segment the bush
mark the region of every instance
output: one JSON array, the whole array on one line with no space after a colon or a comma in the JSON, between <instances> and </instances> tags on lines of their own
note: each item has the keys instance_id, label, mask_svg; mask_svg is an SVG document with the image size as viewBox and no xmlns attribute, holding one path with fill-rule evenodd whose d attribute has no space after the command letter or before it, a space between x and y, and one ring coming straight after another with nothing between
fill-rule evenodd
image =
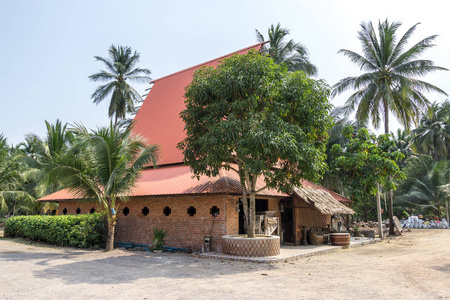
<instances>
[{"instance_id":1,"label":"bush","mask_svg":"<svg viewBox=\"0 0 450 300\"><path fill-rule=\"evenodd\" d=\"M159 229L155 228L153 231L154 234L153 243L155 250L162 250L165 243L164 239L166 235L166 233L163 229Z\"/></svg>"},{"instance_id":2,"label":"bush","mask_svg":"<svg viewBox=\"0 0 450 300\"><path fill-rule=\"evenodd\" d=\"M95 247L105 247L105 241L104 233L106 229L106 223L104 218L104 214L97 213L95 214L56 216L22 216L12 217L7 220L5 226L5 236L12 237L22 237L34 240L46 242L61 246L65 246L82 248Z\"/></svg>"}]
</instances>

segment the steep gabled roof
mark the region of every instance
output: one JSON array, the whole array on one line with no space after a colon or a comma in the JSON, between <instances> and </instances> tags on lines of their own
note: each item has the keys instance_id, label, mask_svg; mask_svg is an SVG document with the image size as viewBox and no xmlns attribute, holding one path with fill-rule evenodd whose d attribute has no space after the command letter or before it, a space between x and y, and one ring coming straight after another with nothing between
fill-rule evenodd
<instances>
[{"instance_id":1,"label":"steep gabled roof","mask_svg":"<svg viewBox=\"0 0 450 300\"><path fill-rule=\"evenodd\" d=\"M158 161L158 165L174 164L183 162L183 156L181 151L176 148L177 144L183 140L186 136L184 130L185 125L179 115L181 111L185 109L184 97L185 89L191 82L195 71L201 67L206 66L216 67L223 58L236 54L244 54L253 49L259 51L264 43L260 43L229 54L192 67L152 81L153 85L145 100L134 119L135 124L134 131L142 137L146 138L148 143L160 145L161 150L160 157Z\"/></svg>"},{"instance_id":2,"label":"steep gabled roof","mask_svg":"<svg viewBox=\"0 0 450 300\"><path fill-rule=\"evenodd\" d=\"M177 144L185 138L184 123L180 117L180 112L185 109L184 97L185 89L190 82L195 71L203 66L217 66L223 58L236 54L244 54L253 49L259 51L265 43L260 43L175 73L166 76L153 81L153 86L134 119L135 125L134 129L135 133L147 139L150 144L157 144L162 148L158 163L159 167L155 169L151 168L143 171L130 196L190 195L195 194L228 194L241 195L241 187L238 175L233 171L221 170L219 176L213 177L200 176L200 181L192 177L192 173L187 166L183 165L183 156L181 151L176 148ZM70 193L69 189L64 189L37 200L40 201L53 201L76 200L80 198ZM304 188L320 189L325 190L340 202L352 202L352 201L332 191L305 180L301 182ZM271 190L264 189L257 196L289 197L290 195ZM264 186L264 178L260 176L257 182L257 191Z\"/></svg>"}]
</instances>

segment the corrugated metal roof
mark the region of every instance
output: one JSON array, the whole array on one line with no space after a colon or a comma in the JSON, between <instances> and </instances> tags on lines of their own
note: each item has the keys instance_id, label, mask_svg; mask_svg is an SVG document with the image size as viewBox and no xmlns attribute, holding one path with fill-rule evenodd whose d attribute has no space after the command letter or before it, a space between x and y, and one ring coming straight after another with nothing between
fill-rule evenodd
<instances>
[{"instance_id":1,"label":"corrugated metal roof","mask_svg":"<svg viewBox=\"0 0 450 300\"><path fill-rule=\"evenodd\" d=\"M221 170L219 176L214 177L200 176L200 179L194 178L188 166L178 164L144 170L130 196L188 195L191 194L234 194L238 195L242 194L240 182L238 174L234 171ZM81 199L73 194L72 195L68 189L64 189L39 199L39 201L55 201L75 199ZM288 197L290 195L271 190L266 189L257 194L261 196ZM265 186L264 177L260 176L257 181L256 190L260 189Z\"/></svg>"},{"instance_id":2,"label":"corrugated metal roof","mask_svg":"<svg viewBox=\"0 0 450 300\"><path fill-rule=\"evenodd\" d=\"M141 136L147 139L147 143L160 145L161 151L158 163L160 165L179 163L183 161L183 156L181 151L176 148L177 144L183 140L186 136L184 130L185 125L179 115L181 111L185 109L184 97L185 89L192 79L195 70L203 66L211 66L216 67L223 58L236 54L244 54L253 49L259 51L263 44L261 43L212 60L152 81L154 84L134 119L135 124L134 131Z\"/></svg>"}]
</instances>

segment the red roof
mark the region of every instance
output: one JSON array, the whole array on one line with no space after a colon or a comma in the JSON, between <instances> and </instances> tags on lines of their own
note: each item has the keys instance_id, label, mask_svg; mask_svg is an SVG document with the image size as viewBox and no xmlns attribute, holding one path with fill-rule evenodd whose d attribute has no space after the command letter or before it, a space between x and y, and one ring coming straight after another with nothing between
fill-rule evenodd
<instances>
[{"instance_id":1,"label":"red roof","mask_svg":"<svg viewBox=\"0 0 450 300\"><path fill-rule=\"evenodd\" d=\"M160 145L161 150L160 157L157 164L161 165L179 163L183 162L183 155L181 151L176 148L177 144L183 140L186 136L184 130L185 125L179 115L181 111L185 109L184 96L187 85L191 83L194 71L203 66L211 66L216 67L223 58L236 54L244 54L253 49L259 51L264 43L260 43L204 63L172 74L152 81L154 84L134 119L135 124L134 131L138 134L146 139L148 143Z\"/></svg>"},{"instance_id":2,"label":"red roof","mask_svg":"<svg viewBox=\"0 0 450 300\"><path fill-rule=\"evenodd\" d=\"M131 194L133 196L148 196L171 195L202 194L233 194L238 195L242 194L240 182L238 174L234 171L221 170L219 176L214 177L200 176L199 180L192 177L193 175L188 166L182 164L178 164L144 170ZM76 199L80 199L69 192L68 188L40 198L39 201L54 201ZM290 195L271 190L266 189L257 194L261 196L288 197ZM260 189L265 186L264 177L260 176L257 181L256 190Z\"/></svg>"},{"instance_id":3,"label":"red roof","mask_svg":"<svg viewBox=\"0 0 450 300\"><path fill-rule=\"evenodd\" d=\"M223 58L236 54L244 54L253 49L259 51L264 43L260 43L190 68L172 74L153 81L153 86L134 119L135 123L134 132L147 139L150 144L157 144L162 148L158 162L159 167L155 169L147 169L143 171L139 180L131 195L136 196L176 195L191 194L241 194L241 187L238 175L233 171L221 170L219 176L213 177L200 176L200 181L193 177L189 167L181 164L183 160L182 152L176 148L177 144L185 138L184 123L178 114L185 109L184 96L186 86L191 82L194 71L203 66L217 66ZM75 199L80 199L65 189L43 197L38 201L55 201ZM350 202L352 201L334 192L305 180L301 183L307 188L318 188L326 190L337 200L343 202ZM290 195L266 189L257 194L261 196L286 197ZM262 175L257 182L257 190L265 186Z\"/></svg>"},{"instance_id":4,"label":"red roof","mask_svg":"<svg viewBox=\"0 0 450 300\"><path fill-rule=\"evenodd\" d=\"M194 178L188 166L181 164L175 165L169 165L155 168L145 169L131 193L132 196L154 196L171 195L204 194L224 194L241 195L242 191L238 174L234 170L227 171L222 169L217 177L200 176L200 179ZM39 199L39 201L55 201L75 199L81 199L70 193L68 189L64 189ZM320 189L327 191L337 200L341 202L352 202L352 201L332 191L303 179L302 184L303 188ZM259 196L288 197L290 195L273 190L265 189L257 194ZM260 176L257 181L256 189L259 190L265 186L264 177Z\"/></svg>"}]
</instances>

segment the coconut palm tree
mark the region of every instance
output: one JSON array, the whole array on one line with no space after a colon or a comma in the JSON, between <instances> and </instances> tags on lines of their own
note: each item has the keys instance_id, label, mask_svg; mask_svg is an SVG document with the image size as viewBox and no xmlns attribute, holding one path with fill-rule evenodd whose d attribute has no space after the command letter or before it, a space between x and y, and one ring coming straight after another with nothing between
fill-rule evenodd
<instances>
[{"instance_id":1,"label":"coconut palm tree","mask_svg":"<svg viewBox=\"0 0 450 300\"><path fill-rule=\"evenodd\" d=\"M448 202L450 199L450 191L449 187L450 177L450 169L446 160L434 164L434 165L428 174L420 178L416 178L415 183L408 193L399 197L398 200L404 202L413 204L413 205L421 207L424 211L433 212L440 220L445 207L448 207Z\"/></svg>"},{"instance_id":2,"label":"coconut palm tree","mask_svg":"<svg viewBox=\"0 0 450 300\"><path fill-rule=\"evenodd\" d=\"M308 51L304 45L297 43L292 39L286 42L285 39L290 32L288 28L282 28L279 22L277 26L271 25L268 30L269 46L267 50L268 54L274 59L275 63L280 64L284 63L290 71L296 71L300 70L305 72L308 75L313 76L317 74L317 67L309 62ZM265 42L264 36L255 28L257 41L261 43Z\"/></svg>"},{"instance_id":3,"label":"coconut palm tree","mask_svg":"<svg viewBox=\"0 0 450 300\"><path fill-rule=\"evenodd\" d=\"M412 141L411 143L412 138L411 134L407 130L403 130L399 128L398 128L396 132L396 133L391 132L391 135L395 144L395 150L398 151L404 155L404 157L401 161L397 162L398 164L401 168L405 167L406 163L406 161L413 153L411 146Z\"/></svg>"},{"instance_id":4,"label":"coconut palm tree","mask_svg":"<svg viewBox=\"0 0 450 300\"><path fill-rule=\"evenodd\" d=\"M413 139L414 145L419 153L428 154L432 156L435 161L446 158L450 151L450 112L445 103L442 106L435 102L430 107L425 114L423 114L420 120L420 126L412 131L415 135Z\"/></svg>"},{"instance_id":5,"label":"coconut palm tree","mask_svg":"<svg viewBox=\"0 0 450 300\"><path fill-rule=\"evenodd\" d=\"M417 122L420 111L428 107L429 102L424 93L430 91L446 94L443 90L431 84L415 78L420 77L432 72L448 69L436 66L433 61L416 59L424 52L435 45L433 43L437 35L430 36L422 40L410 48L405 50L407 42L419 23L413 26L397 41L397 30L401 26L400 22L390 22L386 21L378 23L378 37L371 22L361 24L362 29L359 33L359 38L362 44L363 54L359 54L350 50L342 49L338 51L347 57L367 73L354 77L348 77L341 80L332 87L332 98L349 89L356 90L346 102L345 106L348 114L355 109L357 110L356 116L358 120L370 120L375 128L379 128L383 118L385 133L389 133L389 112L393 114L405 128L409 130L412 124Z\"/></svg>"},{"instance_id":6,"label":"coconut palm tree","mask_svg":"<svg viewBox=\"0 0 450 300\"><path fill-rule=\"evenodd\" d=\"M375 128L379 128L383 118L385 133L389 133L389 115L391 112L408 131L412 124L416 124L420 112L429 106L429 101L423 92L435 91L442 94L446 94L443 90L431 84L416 78L421 77L429 73L447 69L437 66L430 60L417 59L423 52L434 46L433 42L437 37L436 35L430 36L420 41L409 49L405 49L407 43L419 23L413 26L397 41L397 30L401 25L400 21L390 23L387 19L383 22L379 21L378 26L378 37L371 22L361 24L362 29L358 32L363 51L362 55L346 49L342 49L338 52L346 56L367 73L354 77L348 77L341 80L333 86L331 97L335 96L350 89L356 90L345 103L345 108L348 114L356 109L356 118L361 121L366 121L370 119ZM393 213L393 192L389 191L389 204L390 234L394 234Z\"/></svg>"},{"instance_id":7,"label":"coconut palm tree","mask_svg":"<svg viewBox=\"0 0 450 300\"><path fill-rule=\"evenodd\" d=\"M91 97L94 103L98 104L111 94L111 98L108 113L110 118L115 117L116 125L118 119L125 119L127 113L131 113L135 112L135 104L143 99L139 94L127 81L134 82L148 83L152 79L148 76L152 73L149 69L142 69L135 66L139 62L140 54L136 52L133 53L130 47L118 46L112 45L109 50L109 58L103 58L95 55L95 59L104 63L107 69L89 76L90 80L95 81L108 82L98 87Z\"/></svg>"},{"instance_id":8,"label":"coconut palm tree","mask_svg":"<svg viewBox=\"0 0 450 300\"><path fill-rule=\"evenodd\" d=\"M26 170L23 175L27 186L29 187L28 192L38 197L42 197L57 191L62 188L57 181L48 186L43 179L53 159L61 153L69 152L78 152L77 148L73 146L74 140L73 134L69 129L67 123L63 125L58 118L54 124L45 121L47 132L44 140L34 134L29 134L25 137L25 141L19 144L18 148L22 153L21 161L26 166Z\"/></svg>"},{"instance_id":9,"label":"coconut palm tree","mask_svg":"<svg viewBox=\"0 0 450 300\"><path fill-rule=\"evenodd\" d=\"M24 213L30 212L35 204L35 199L26 192L22 190L23 177L21 172L22 168L16 156L11 154L11 149L8 147L6 138L0 133L0 215L4 215L9 213L13 215L20 211Z\"/></svg>"},{"instance_id":10,"label":"coconut palm tree","mask_svg":"<svg viewBox=\"0 0 450 300\"><path fill-rule=\"evenodd\" d=\"M150 164L156 165L158 146L150 146L141 138L132 135L133 126L123 127L111 122L110 126L100 128L94 131L89 131L84 127L80 125L76 128L76 137L88 145L88 149L77 155L69 152L57 155L52 162L52 167L46 175L46 180L48 184L58 180L75 195L85 199L95 199L102 205L105 210L108 222L108 233L106 245L106 251L112 250L114 243L114 234L116 221L114 212L120 202L127 201L136 181L144 167Z\"/></svg>"}]
</instances>

